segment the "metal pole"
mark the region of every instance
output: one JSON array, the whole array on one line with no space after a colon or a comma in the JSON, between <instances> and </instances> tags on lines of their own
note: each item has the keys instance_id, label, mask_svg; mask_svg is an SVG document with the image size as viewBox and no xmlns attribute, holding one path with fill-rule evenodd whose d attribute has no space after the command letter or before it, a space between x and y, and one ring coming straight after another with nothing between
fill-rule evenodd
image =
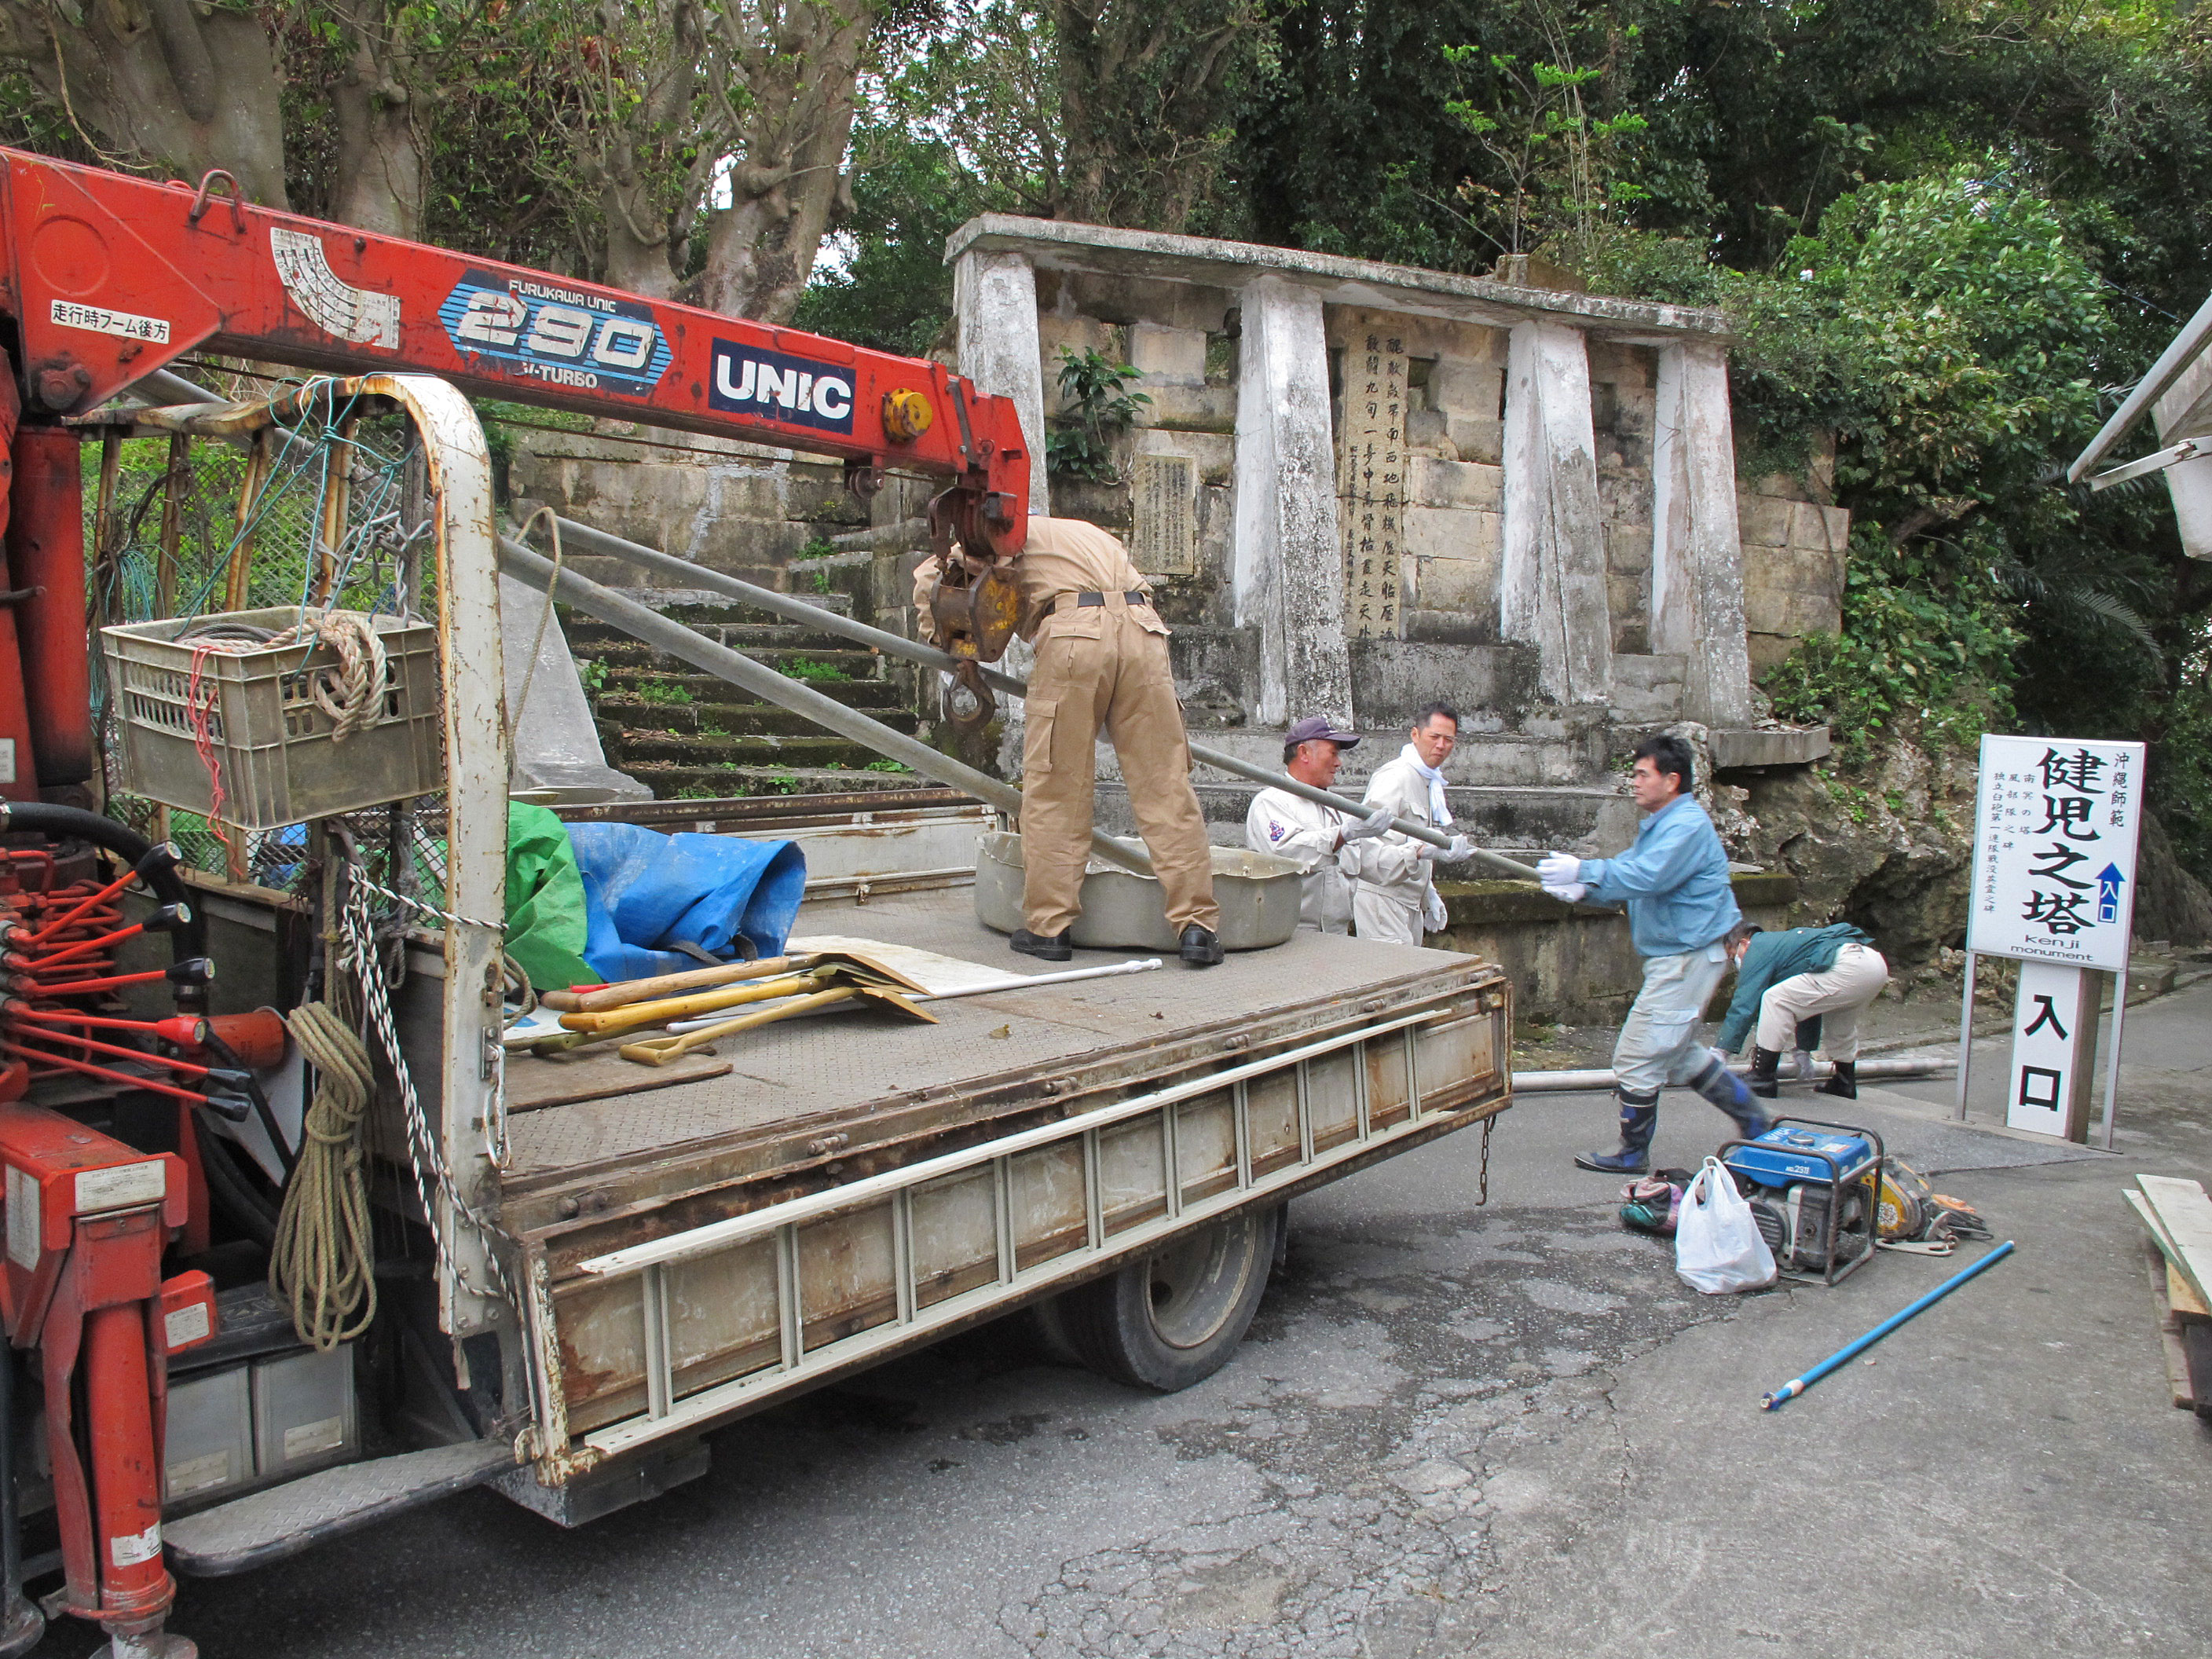
<instances>
[{"instance_id":1,"label":"metal pole","mask_svg":"<svg viewBox=\"0 0 2212 1659\"><path fill-rule=\"evenodd\" d=\"M1762 1408L1770 1412L1803 1393L1816 1382L2015 1249L2014 1242L2007 1240L1978 1261L1776 1391L1763 1397Z\"/></svg>"},{"instance_id":2,"label":"metal pole","mask_svg":"<svg viewBox=\"0 0 2212 1659\"><path fill-rule=\"evenodd\" d=\"M1967 1119L1969 1069L1978 958L1976 953L1967 951L1965 961L1954 1119L1963 1122Z\"/></svg>"},{"instance_id":3,"label":"metal pole","mask_svg":"<svg viewBox=\"0 0 2212 1659\"><path fill-rule=\"evenodd\" d=\"M687 585L712 591L780 616L841 635L883 653L946 672L954 670L957 659L941 650L816 606L799 598L759 586L573 520L559 519L558 525L563 547L572 551L615 558ZM1192 741L1188 745L1194 762L1359 818L1367 815L1360 802L1294 780L1279 772ZM1531 867L1478 847L1471 859L1518 880L1534 881L1537 874ZM1395 817L1390 826L1398 832L1438 848L1448 848L1453 837L1419 821ZM987 667L981 676L993 689L1016 697L1026 697L1025 683Z\"/></svg>"},{"instance_id":4,"label":"metal pole","mask_svg":"<svg viewBox=\"0 0 2212 1659\"><path fill-rule=\"evenodd\" d=\"M1516 1071L1510 1075L1513 1092L1569 1092L1611 1091L1618 1082L1613 1072L1607 1068ZM1875 1059L1858 1061L1855 1075L1862 1081L1924 1078L1939 1074L1949 1062L1936 1060ZM1813 1075L1816 1079L1833 1076L1832 1063L1818 1062ZM1728 1069L1740 1075L1748 1073L1748 1065L1732 1062Z\"/></svg>"},{"instance_id":5,"label":"metal pole","mask_svg":"<svg viewBox=\"0 0 2212 1659\"><path fill-rule=\"evenodd\" d=\"M551 562L507 538L500 538L500 568L549 597L557 583L562 599L641 641L890 757L938 781L967 791L1001 811L1017 816L1021 809L1020 792L862 714L564 568L556 573ZM1095 854L1121 867L1147 877L1152 873L1148 857L1094 830L1091 840Z\"/></svg>"},{"instance_id":6,"label":"metal pole","mask_svg":"<svg viewBox=\"0 0 2212 1659\"><path fill-rule=\"evenodd\" d=\"M2113 1150L2117 1106L2117 1092L2119 1081L2122 1043L2128 985L2128 969L2124 965L2115 975L2114 1001L2106 1061L2103 1117L2100 1133L2101 1148L2109 1152Z\"/></svg>"}]
</instances>

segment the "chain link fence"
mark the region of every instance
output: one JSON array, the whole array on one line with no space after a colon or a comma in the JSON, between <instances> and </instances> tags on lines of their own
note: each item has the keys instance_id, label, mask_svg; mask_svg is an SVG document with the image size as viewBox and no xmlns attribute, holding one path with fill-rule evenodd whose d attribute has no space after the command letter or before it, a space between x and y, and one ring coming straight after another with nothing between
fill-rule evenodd
<instances>
[{"instance_id":1,"label":"chain link fence","mask_svg":"<svg viewBox=\"0 0 2212 1659\"><path fill-rule=\"evenodd\" d=\"M246 441L174 435L106 439L85 448L86 547L91 550L90 603L94 627L282 606L328 607L416 618L435 616L434 506L420 439L405 416L358 399L325 398ZM308 877L306 825L255 831L210 826L204 817L130 794L118 787L115 718L101 655L93 654L94 727L101 740L108 815L153 838L175 842L191 868L295 893ZM445 801L441 793L340 820L357 842L374 880L435 907L445 902Z\"/></svg>"}]
</instances>

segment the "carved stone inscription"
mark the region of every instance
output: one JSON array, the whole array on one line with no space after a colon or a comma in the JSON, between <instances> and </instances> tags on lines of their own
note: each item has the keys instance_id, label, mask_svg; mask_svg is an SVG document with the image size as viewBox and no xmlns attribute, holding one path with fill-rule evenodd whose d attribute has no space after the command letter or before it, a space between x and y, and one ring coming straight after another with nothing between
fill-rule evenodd
<instances>
[{"instance_id":1,"label":"carved stone inscription","mask_svg":"<svg viewBox=\"0 0 2212 1659\"><path fill-rule=\"evenodd\" d=\"M1339 474L1347 638L1399 636L1407 462L1404 435L1408 361L1401 337L1370 331L1356 340L1345 359L1344 404Z\"/></svg>"},{"instance_id":2,"label":"carved stone inscription","mask_svg":"<svg viewBox=\"0 0 2212 1659\"><path fill-rule=\"evenodd\" d=\"M1150 454L1135 457L1132 467L1133 522L1132 556L1139 569L1147 575L1184 575L1196 573L1198 541L1194 459L1182 456Z\"/></svg>"}]
</instances>

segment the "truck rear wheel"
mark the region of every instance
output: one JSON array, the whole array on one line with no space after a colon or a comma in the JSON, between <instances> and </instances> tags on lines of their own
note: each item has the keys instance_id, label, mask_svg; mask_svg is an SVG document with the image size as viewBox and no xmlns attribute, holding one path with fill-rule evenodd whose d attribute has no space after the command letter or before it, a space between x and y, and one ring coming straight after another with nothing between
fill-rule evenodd
<instances>
[{"instance_id":1,"label":"truck rear wheel","mask_svg":"<svg viewBox=\"0 0 2212 1659\"><path fill-rule=\"evenodd\" d=\"M1284 1212L1279 1208L1248 1210L1166 1244L1152 1255L1063 1295L1055 1310L1060 1330L1082 1361L1091 1369L1129 1385L1162 1393L1172 1393L1204 1380L1228 1361L1252 1322L1276 1255Z\"/></svg>"}]
</instances>

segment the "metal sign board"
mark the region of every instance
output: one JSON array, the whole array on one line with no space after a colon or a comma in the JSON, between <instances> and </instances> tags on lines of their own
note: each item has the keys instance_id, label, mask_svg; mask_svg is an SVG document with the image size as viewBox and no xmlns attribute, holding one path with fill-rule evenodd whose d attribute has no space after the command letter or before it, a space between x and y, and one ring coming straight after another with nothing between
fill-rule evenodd
<instances>
[{"instance_id":1,"label":"metal sign board","mask_svg":"<svg viewBox=\"0 0 2212 1659\"><path fill-rule=\"evenodd\" d=\"M1981 741L1972 885L1966 948L1975 953L2124 973L2128 962L2144 765L2142 744L1985 735Z\"/></svg>"}]
</instances>

